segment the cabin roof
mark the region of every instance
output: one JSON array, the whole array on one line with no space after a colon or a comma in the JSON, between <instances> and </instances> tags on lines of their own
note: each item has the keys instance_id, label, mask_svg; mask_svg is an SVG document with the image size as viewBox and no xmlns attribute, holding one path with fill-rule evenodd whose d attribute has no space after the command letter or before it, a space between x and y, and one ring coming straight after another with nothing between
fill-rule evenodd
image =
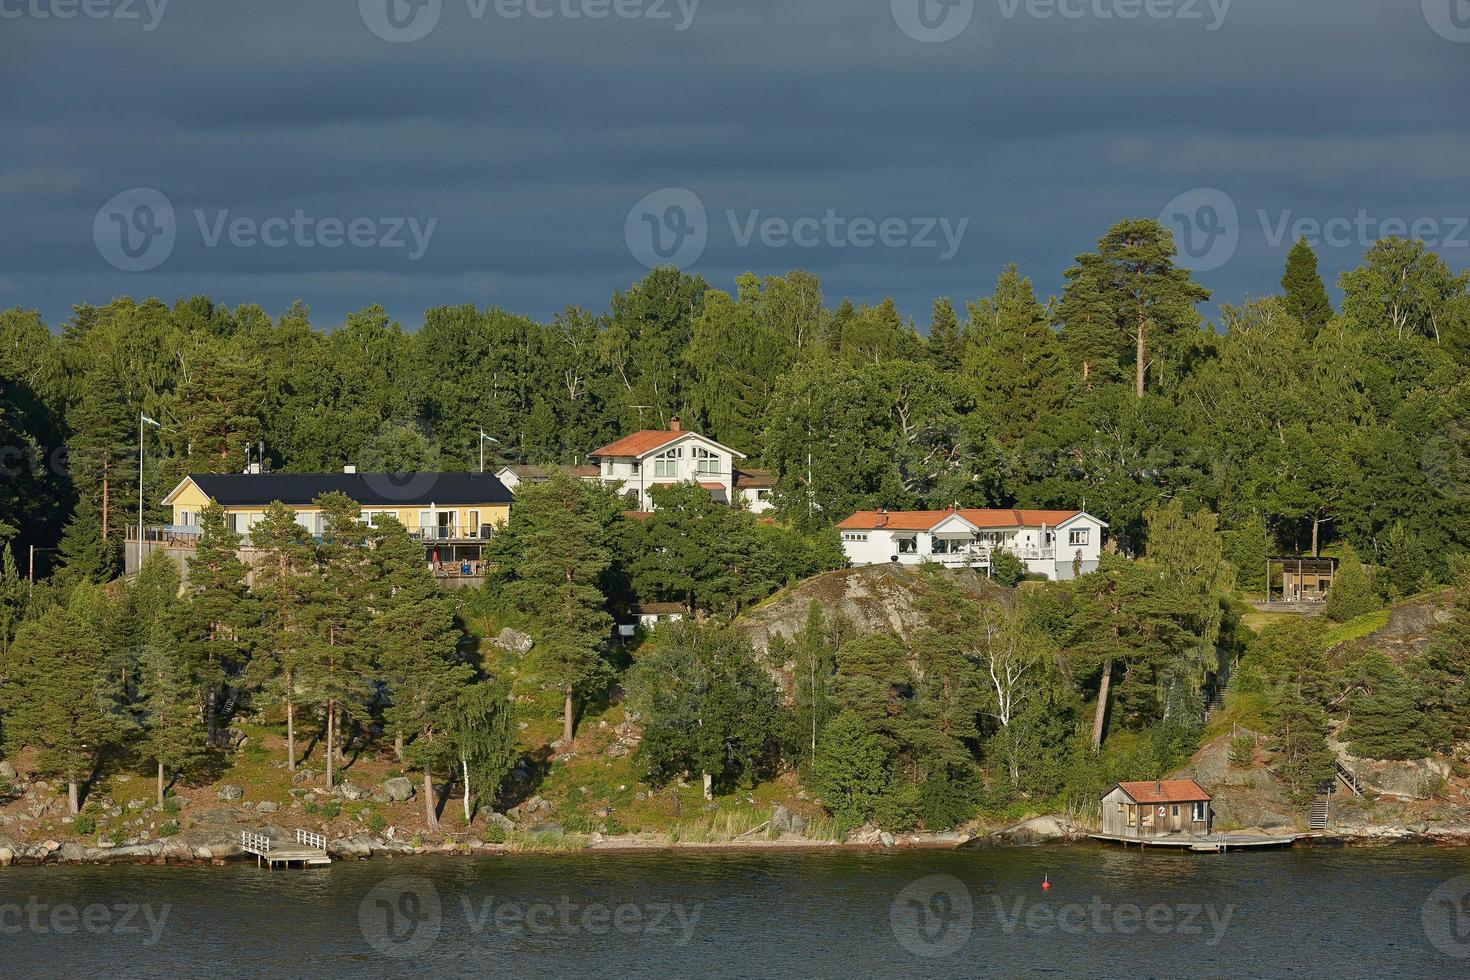
<instances>
[{"instance_id":1,"label":"cabin roof","mask_svg":"<svg viewBox=\"0 0 1470 980\"><path fill-rule=\"evenodd\" d=\"M1211 797L1194 780L1186 779L1118 782L1114 788L1120 789L1135 802L1144 804L1210 801Z\"/></svg>"}]
</instances>

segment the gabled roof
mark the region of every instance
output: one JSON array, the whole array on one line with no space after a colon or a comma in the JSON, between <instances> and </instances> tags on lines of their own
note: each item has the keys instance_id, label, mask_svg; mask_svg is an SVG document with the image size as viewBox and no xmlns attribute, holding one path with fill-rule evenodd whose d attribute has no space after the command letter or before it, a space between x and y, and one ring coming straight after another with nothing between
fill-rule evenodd
<instances>
[{"instance_id":1,"label":"gabled roof","mask_svg":"<svg viewBox=\"0 0 1470 980\"><path fill-rule=\"evenodd\" d=\"M859 511L839 523L838 527L844 529L871 530L928 531L948 518L956 515L979 529L993 529L1059 527L1079 517L1089 517L1105 528L1107 524L1079 510L977 509L962 508L937 511Z\"/></svg>"},{"instance_id":2,"label":"gabled roof","mask_svg":"<svg viewBox=\"0 0 1470 980\"><path fill-rule=\"evenodd\" d=\"M1119 782L1115 788L1121 788L1125 794L1137 803L1147 804L1210 801L1211 797L1193 780L1183 779L1181 780L1155 780Z\"/></svg>"},{"instance_id":3,"label":"gabled roof","mask_svg":"<svg viewBox=\"0 0 1470 980\"><path fill-rule=\"evenodd\" d=\"M658 450L665 448L682 439L694 438L715 446L737 458L744 459L745 455L698 433L680 429L660 430L648 429L633 433L590 453L589 458L609 457L640 458Z\"/></svg>"},{"instance_id":4,"label":"gabled roof","mask_svg":"<svg viewBox=\"0 0 1470 980\"><path fill-rule=\"evenodd\" d=\"M318 474L265 473L261 474L190 474L163 501L168 505L191 482L212 500L223 506L264 506L274 502L295 506L309 505L323 493L341 492L362 506L388 506L455 505L512 503L512 494L495 475L488 473L340 473Z\"/></svg>"}]
</instances>

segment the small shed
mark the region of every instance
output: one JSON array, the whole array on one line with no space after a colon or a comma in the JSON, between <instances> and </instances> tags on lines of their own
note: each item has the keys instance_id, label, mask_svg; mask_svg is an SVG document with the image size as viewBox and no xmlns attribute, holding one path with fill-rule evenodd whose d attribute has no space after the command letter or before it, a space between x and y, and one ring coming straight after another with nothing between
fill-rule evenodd
<instances>
[{"instance_id":1,"label":"small shed","mask_svg":"<svg viewBox=\"0 0 1470 980\"><path fill-rule=\"evenodd\" d=\"M1311 603L1324 601L1335 578L1338 567L1338 559L1314 557L1272 557L1267 559L1266 603Z\"/></svg>"},{"instance_id":2,"label":"small shed","mask_svg":"<svg viewBox=\"0 0 1470 980\"><path fill-rule=\"evenodd\" d=\"M1102 797L1102 828L1104 834L1124 838L1146 840L1150 838L1182 833L1202 836L1210 833L1212 822L1211 797L1195 781L1188 779L1119 782Z\"/></svg>"}]
</instances>

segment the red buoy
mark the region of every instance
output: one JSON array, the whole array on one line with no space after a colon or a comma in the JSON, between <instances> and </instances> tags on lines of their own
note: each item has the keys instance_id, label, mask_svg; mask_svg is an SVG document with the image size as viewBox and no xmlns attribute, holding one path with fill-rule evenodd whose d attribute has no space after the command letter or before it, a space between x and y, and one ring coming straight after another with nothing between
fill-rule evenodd
<instances>
[{"instance_id":1,"label":"red buoy","mask_svg":"<svg viewBox=\"0 0 1470 980\"><path fill-rule=\"evenodd\" d=\"M1051 886L1049 882L1049 875L1046 875L1043 882L1041 886L1043 890L1049 890Z\"/></svg>"}]
</instances>

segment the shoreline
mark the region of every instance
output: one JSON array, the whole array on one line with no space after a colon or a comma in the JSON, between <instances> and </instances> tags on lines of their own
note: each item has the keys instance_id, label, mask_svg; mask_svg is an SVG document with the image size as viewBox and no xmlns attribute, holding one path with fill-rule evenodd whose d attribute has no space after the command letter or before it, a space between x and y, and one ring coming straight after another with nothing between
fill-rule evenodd
<instances>
[{"instance_id":1,"label":"shoreline","mask_svg":"<svg viewBox=\"0 0 1470 980\"><path fill-rule=\"evenodd\" d=\"M1013 850L1079 846L1118 849L1083 836L1024 843L1000 840L988 841L986 834L960 841L905 834L890 845L874 842L842 842L793 838L739 841L672 841L633 836L584 842L577 846L529 846L482 843L466 846L447 843L415 847L396 841L364 841L354 837L344 849L342 839L332 841L328 848L335 862L404 858L468 858L565 855L627 856L637 854L798 852L873 853L955 850ZM223 867L248 863L252 855L236 847L212 849L145 845L113 848L80 847L73 842L53 847L55 840L29 845L0 862L0 875L6 868L39 867L157 866L162 867ZM1293 847L1317 848L1470 847L1470 833L1437 835L1405 832L1397 834L1326 834L1300 837ZM1168 848L1143 849L1138 851L1179 857Z\"/></svg>"}]
</instances>

